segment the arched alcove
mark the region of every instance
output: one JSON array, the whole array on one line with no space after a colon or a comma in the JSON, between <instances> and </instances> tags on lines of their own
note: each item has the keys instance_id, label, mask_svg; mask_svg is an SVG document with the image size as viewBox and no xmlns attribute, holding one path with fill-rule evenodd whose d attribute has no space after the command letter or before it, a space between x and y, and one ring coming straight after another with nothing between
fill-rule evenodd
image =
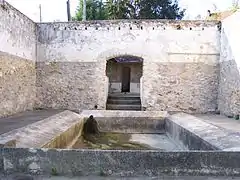
<instances>
[{"instance_id":1,"label":"arched alcove","mask_svg":"<svg viewBox=\"0 0 240 180\"><path fill-rule=\"evenodd\" d=\"M126 55L124 56L120 56L107 60L106 69L106 75L109 79L109 86L108 93L131 93L140 94L140 80L142 76L143 72L143 59L139 57Z\"/></svg>"},{"instance_id":2,"label":"arched alcove","mask_svg":"<svg viewBox=\"0 0 240 180\"><path fill-rule=\"evenodd\" d=\"M120 91L122 91L122 85L121 81L115 82L113 80L110 74L111 70L115 70L112 66L114 64L121 65L126 64L130 65L131 63L134 67L134 64L139 64L140 68L138 71L136 67L134 70L130 69L130 73L136 74L136 72L140 73L140 78L137 79L137 82L132 81L132 84L130 80L130 92L126 92L128 95L134 92L140 96L141 104L141 105L145 107L144 102L145 104L145 99L143 95L144 93L144 84L143 86L144 80L144 69L146 61L146 59L150 59L148 54L144 54L144 52L140 51L136 52L129 48L127 49L113 49L105 51L101 53L95 58L98 64L98 73L99 75L97 79L96 83L98 86L98 101L99 109L107 109L108 98L111 93L117 93L124 94ZM120 69L118 72L118 76L119 76L123 73ZM119 88L115 88L116 85Z\"/></svg>"},{"instance_id":3,"label":"arched alcove","mask_svg":"<svg viewBox=\"0 0 240 180\"><path fill-rule=\"evenodd\" d=\"M105 74L108 80L107 109L118 110L141 110L141 80L143 73L143 58L135 56L127 55L122 56L118 56L107 60Z\"/></svg>"}]
</instances>

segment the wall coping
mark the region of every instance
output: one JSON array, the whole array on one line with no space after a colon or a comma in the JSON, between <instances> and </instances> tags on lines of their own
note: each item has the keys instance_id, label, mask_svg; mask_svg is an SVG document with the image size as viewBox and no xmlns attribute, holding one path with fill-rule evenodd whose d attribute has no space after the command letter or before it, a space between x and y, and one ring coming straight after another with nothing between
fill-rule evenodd
<instances>
[{"instance_id":1,"label":"wall coping","mask_svg":"<svg viewBox=\"0 0 240 180\"><path fill-rule=\"evenodd\" d=\"M24 149L20 148L0 149L0 171L11 174L14 173L40 174L48 175L53 174L68 176L83 176L96 175L101 176L105 175L109 177L141 176L142 175L153 177L153 176L158 177L163 175L178 176L182 175L187 176L191 175L198 176L204 176L208 175L213 176L240 176L240 152L223 152L201 151L179 152L164 152L153 150L73 150L51 149L42 149L28 148Z\"/></svg>"},{"instance_id":2,"label":"wall coping","mask_svg":"<svg viewBox=\"0 0 240 180\"><path fill-rule=\"evenodd\" d=\"M221 22L219 21L198 21L176 20L152 20L148 19L150 20L100 20L96 21L74 22L51 22L37 23L37 26L41 32L42 28L46 27L50 27L55 30L53 31L60 30L85 30L83 31L90 30L106 30L104 31L115 29L121 30L125 31L126 29L131 30L143 30L147 29L158 30L201 30L201 31L205 30L205 28L209 29L210 28L215 28L220 31L221 27Z\"/></svg>"},{"instance_id":3,"label":"wall coping","mask_svg":"<svg viewBox=\"0 0 240 180\"><path fill-rule=\"evenodd\" d=\"M208 26L217 25L222 22L221 21L215 20L178 20L160 19L120 19L116 20L99 20L81 21L76 21L62 22L64 21L56 22L45 22L37 23L38 25L45 24L50 24L48 25L55 24L73 24L92 25L113 25L117 24L117 25L121 23L125 24L126 23L137 24L150 23L165 24L167 23L171 25L179 25L177 24L186 25L192 25L199 26L203 25Z\"/></svg>"},{"instance_id":4,"label":"wall coping","mask_svg":"<svg viewBox=\"0 0 240 180\"><path fill-rule=\"evenodd\" d=\"M14 11L25 19L32 22L32 23L37 24L36 22L35 22L23 13L9 3L5 0L1 0L3 1L0 1L0 8L8 8L12 10L13 11Z\"/></svg>"}]
</instances>

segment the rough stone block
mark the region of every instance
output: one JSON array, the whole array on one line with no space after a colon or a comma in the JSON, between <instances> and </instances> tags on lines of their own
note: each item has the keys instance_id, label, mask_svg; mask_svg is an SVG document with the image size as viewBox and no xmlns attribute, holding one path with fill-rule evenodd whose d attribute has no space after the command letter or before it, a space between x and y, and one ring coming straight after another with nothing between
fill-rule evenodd
<instances>
[{"instance_id":1,"label":"rough stone block","mask_svg":"<svg viewBox=\"0 0 240 180\"><path fill-rule=\"evenodd\" d=\"M35 62L21 58L11 55L7 53L2 53L0 48L0 70L1 68L0 75L0 117L11 115L15 113L33 109L36 98L36 77Z\"/></svg>"},{"instance_id":2,"label":"rough stone block","mask_svg":"<svg viewBox=\"0 0 240 180\"><path fill-rule=\"evenodd\" d=\"M84 176L91 175L120 177L118 176L161 176L165 175L176 176L187 176L191 175L198 176L240 176L240 167L239 163L240 159L239 152L209 152L205 151L201 152L170 152L148 151L136 151L110 150L106 151L102 150L63 150L31 149L4 149L4 168L5 172L12 173L16 172L20 173L41 174L49 175L54 172L60 175L67 175Z\"/></svg>"}]
</instances>

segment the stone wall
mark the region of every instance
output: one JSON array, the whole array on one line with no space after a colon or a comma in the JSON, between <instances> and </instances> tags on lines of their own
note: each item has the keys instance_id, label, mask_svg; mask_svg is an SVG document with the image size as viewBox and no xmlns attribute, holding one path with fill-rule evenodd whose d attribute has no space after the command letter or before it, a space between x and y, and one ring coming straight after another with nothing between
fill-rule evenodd
<instances>
[{"instance_id":1,"label":"stone wall","mask_svg":"<svg viewBox=\"0 0 240 180\"><path fill-rule=\"evenodd\" d=\"M222 24L221 41L221 51L220 66L220 70L219 95L219 99L218 103L220 112L228 116L240 115L240 74L239 70L240 66L239 37L240 25L239 21L240 15L240 11L225 19Z\"/></svg>"},{"instance_id":2,"label":"stone wall","mask_svg":"<svg viewBox=\"0 0 240 180\"><path fill-rule=\"evenodd\" d=\"M118 111L110 110L112 111L106 110L83 110L80 114L82 117L87 118L92 115L97 122L99 127L100 132L126 133L130 133L131 134L135 133L138 134L145 134L152 133L160 134L165 133L165 120L167 116L168 118L168 113L164 111L143 111L139 112L133 111Z\"/></svg>"},{"instance_id":3,"label":"stone wall","mask_svg":"<svg viewBox=\"0 0 240 180\"><path fill-rule=\"evenodd\" d=\"M102 177L106 179L119 179L125 177L137 177L133 179L138 179L142 176L155 177L159 179L167 179L163 176L174 176L173 179L181 179L177 177L183 176L188 179L199 179L195 176L223 176L236 179L240 176L240 167L239 163L240 159L239 152L225 152L203 151L196 152L192 151L188 152L162 152L157 150L143 151L130 150L126 151L122 150L85 150L47 149L8 148L4 149L0 149L0 170L7 174L19 173L39 175L58 175L55 179L60 179L59 176L71 177L74 176L80 179L86 175L89 180L92 176L94 180ZM191 175L196 177L191 178Z\"/></svg>"},{"instance_id":4,"label":"stone wall","mask_svg":"<svg viewBox=\"0 0 240 180\"><path fill-rule=\"evenodd\" d=\"M96 104L99 109L104 109L106 104L106 99L108 88L108 79L106 76L106 61L117 56L128 55L140 57L144 59L143 66L143 76L141 80L141 92L142 106L149 110L163 110L193 112L204 112L215 111L217 108L217 98L219 66L218 67L220 46L219 41L220 37L219 28L219 23L210 21L205 22L197 21L193 22L189 21L146 21L97 21L81 23L77 22L65 23L46 23L38 24L37 82L38 95L38 107L45 107L76 109L93 109Z\"/></svg>"},{"instance_id":5,"label":"stone wall","mask_svg":"<svg viewBox=\"0 0 240 180\"><path fill-rule=\"evenodd\" d=\"M6 116L15 113L23 111L32 109L34 105L36 93L35 89L36 75L35 67L36 53L36 46L35 23L33 22L21 13L5 2L0 1L0 68L0 117Z\"/></svg>"}]
</instances>

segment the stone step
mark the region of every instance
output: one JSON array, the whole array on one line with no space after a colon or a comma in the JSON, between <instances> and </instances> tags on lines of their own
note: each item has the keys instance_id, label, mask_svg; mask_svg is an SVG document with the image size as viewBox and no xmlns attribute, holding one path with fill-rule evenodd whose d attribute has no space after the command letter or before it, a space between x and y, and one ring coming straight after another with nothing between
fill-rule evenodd
<instances>
[{"instance_id":1,"label":"stone step","mask_svg":"<svg viewBox=\"0 0 240 180\"><path fill-rule=\"evenodd\" d=\"M114 94L109 94L108 97L110 99L140 99L140 94L130 93L125 93L127 94L121 93L112 93Z\"/></svg>"},{"instance_id":2,"label":"stone step","mask_svg":"<svg viewBox=\"0 0 240 180\"><path fill-rule=\"evenodd\" d=\"M123 104L128 105L141 105L141 101L139 97L138 99L108 99L108 102L106 103L111 104L122 104L125 105Z\"/></svg>"},{"instance_id":3,"label":"stone step","mask_svg":"<svg viewBox=\"0 0 240 180\"><path fill-rule=\"evenodd\" d=\"M122 96L120 97L108 96L108 99L119 100L138 100L141 98L139 97L126 97Z\"/></svg>"},{"instance_id":4,"label":"stone step","mask_svg":"<svg viewBox=\"0 0 240 180\"><path fill-rule=\"evenodd\" d=\"M120 104L122 105L118 104L107 104L107 110L127 110L131 111L129 110L134 111L141 111L141 105L124 105Z\"/></svg>"}]
</instances>

